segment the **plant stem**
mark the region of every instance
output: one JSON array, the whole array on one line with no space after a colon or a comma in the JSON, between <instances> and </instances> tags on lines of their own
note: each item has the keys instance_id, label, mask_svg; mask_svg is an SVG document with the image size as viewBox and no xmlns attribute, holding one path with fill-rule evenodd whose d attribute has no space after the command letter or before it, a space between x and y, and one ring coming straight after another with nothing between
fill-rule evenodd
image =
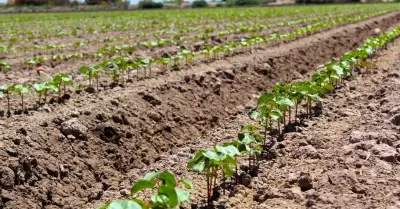
<instances>
[{"instance_id":1,"label":"plant stem","mask_svg":"<svg viewBox=\"0 0 400 209\"><path fill-rule=\"evenodd\" d=\"M224 170L222 170L223 180L223 195L225 195L225 185L226 187L225 183L226 179L225 178L225 174Z\"/></svg>"},{"instance_id":2,"label":"plant stem","mask_svg":"<svg viewBox=\"0 0 400 209\"><path fill-rule=\"evenodd\" d=\"M44 102L46 105L47 101L47 89L44 93Z\"/></svg>"},{"instance_id":3,"label":"plant stem","mask_svg":"<svg viewBox=\"0 0 400 209\"><path fill-rule=\"evenodd\" d=\"M61 99L61 82L58 86L58 100L60 103Z\"/></svg>"},{"instance_id":4,"label":"plant stem","mask_svg":"<svg viewBox=\"0 0 400 209\"><path fill-rule=\"evenodd\" d=\"M264 135L263 146L265 150L266 147L266 140L268 125L268 120L266 120L264 126Z\"/></svg>"},{"instance_id":5,"label":"plant stem","mask_svg":"<svg viewBox=\"0 0 400 209\"><path fill-rule=\"evenodd\" d=\"M99 77L96 77L96 83L97 91L99 91Z\"/></svg>"},{"instance_id":6,"label":"plant stem","mask_svg":"<svg viewBox=\"0 0 400 209\"><path fill-rule=\"evenodd\" d=\"M39 97L38 106L40 106L41 102L41 95L43 94L39 93Z\"/></svg>"},{"instance_id":7,"label":"plant stem","mask_svg":"<svg viewBox=\"0 0 400 209\"><path fill-rule=\"evenodd\" d=\"M10 109L10 100L9 93L7 90L7 99L8 111L7 114L9 118L11 114Z\"/></svg>"},{"instance_id":8,"label":"plant stem","mask_svg":"<svg viewBox=\"0 0 400 209\"><path fill-rule=\"evenodd\" d=\"M283 113L283 126L287 125L286 124L286 110L284 110Z\"/></svg>"},{"instance_id":9,"label":"plant stem","mask_svg":"<svg viewBox=\"0 0 400 209\"><path fill-rule=\"evenodd\" d=\"M210 168L205 172L207 172L206 177L207 175L207 202L210 207L211 204L211 200L212 184L212 177L211 172L212 172Z\"/></svg>"},{"instance_id":10,"label":"plant stem","mask_svg":"<svg viewBox=\"0 0 400 209\"><path fill-rule=\"evenodd\" d=\"M24 111L24 103L23 94L21 94L21 99L22 111Z\"/></svg>"},{"instance_id":11,"label":"plant stem","mask_svg":"<svg viewBox=\"0 0 400 209\"><path fill-rule=\"evenodd\" d=\"M235 182L237 185L238 181L238 166L236 162L235 169ZM237 156L235 156L235 160L237 163Z\"/></svg>"},{"instance_id":12,"label":"plant stem","mask_svg":"<svg viewBox=\"0 0 400 209\"><path fill-rule=\"evenodd\" d=\"M280 121L278 118L278 133L281 134Z\"/></svg>"},{"instance_id":13,"label":"plant stem","mask_svg":"<svg viewBox=\"0 0 400 209\"><path fill-rule=\"evenodd\" d=\"M151 74L152 68L150 63L149 68L149 78L151 78Z\"/></svg>"}]
</instances>

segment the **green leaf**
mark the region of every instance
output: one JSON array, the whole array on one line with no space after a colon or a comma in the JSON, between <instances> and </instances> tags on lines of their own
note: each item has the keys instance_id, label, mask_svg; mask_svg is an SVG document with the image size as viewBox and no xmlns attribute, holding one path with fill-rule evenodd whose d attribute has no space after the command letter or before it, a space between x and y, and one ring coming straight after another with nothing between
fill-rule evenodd
<instances>
[{"instance_id":1,"label":"green leaf","mask_svg":"<svg viewBox=\"0 0 400 209\"><path fill-rule=\"evenodd\" d=\"M237 165L237 160L232 156L226 155L224 159L224 163L226 164L227 163L233 165Z\"/></svg>"},{"instance_id":2,"label":"green leaf","mask_svg":"<svg viewBox=\"0 0 400 209\"><path fill-rule=\"evenodd\" d=\"M167 186L168 187L174 188L176 185L176 181L175 177L171 172L167 171L162 171L164 172L160 172L157 177L159 179L163 182L163 184Z\"/></svg>"},{"instance_id":3,"label":"green leaf","mask_svg":"<svg viewBox=\"0 0 400 209\"><path fill-rule=\"evenodd\" d=\"M90 71L88 66L81 66L80 71L80 73L84 74L88 74L89 72Z\"/></svg>"},{"instance_id":4,"label":"green leaf","mask_svg":"<svg viewBox=\"0 0 400 209\"><path fill-rule=\"evenodd\" d=\"M275 109L271 111L271 119L274 120L278 120L283 116L281 111L279 109Z\"/></svg>"},{"instance_id":5,"label":"green leaf","mask_svg":"<svg viewBox=\"0 0 400 209\"><path fill-rule=\"evenodd\" d=\"M203 154L206 151L204 150L199 150L192 159L188 162L187 167L187 168L197 172L203 172L205 168L205 161L204 163L205 158Z\"/></svg>"},{"instance_id":6,"label":"green leaf","mask_svg":"<svg viewBox=\"0 0 400 209\"><path fill-rule=\"evenodd\" d=\"M244 144L249 144L255 142L255 140L254 136L247 134L239 134L239 141Z\"/></svg>"},{"instance_id":7,"label":"green leaf","mask_svg":"<svg viewBox=\"0 0 400 209\"><path fill-rule=\"evenodd\" d=\"M275 95L271 93L265 93L265 94L260 97L259 97L258 101L258 105L267 104L265 103L269 103L274 100Z\"/></svg>"},{"instance_id":8,"label":"green leaf","mask_svg":"<svg viewBox=\"0 0 400 209\"><path fill-rule=\"evenodd\" d=\"M146 189L153 188L155 185L155 181L153 180L140 180L138 181L132 186L131 191L131 195L135 194L141 191Z\"/></svg>"},{"instance_id":9,"label":"green leaf","mask_svg":"<svg viewBox=\"0 0 400 209\"><path fill-rule=\"evenodd\" d=\"M168 201L169 201L167 196L165 195L156 194L151 196L151 202L152 208L169 208L168 205Z\"/></svg>"},{"instance_id":10,"label":"green leaf","mask_svg":"<svg viewBox=\"0 0 400 209\"><path fill-rule=\"evenodd\" d=\"M234 175L234 171L230 165L226 164L223 165L223 170L226 176L231 177Z\"/></svg>"},{"instance_id":11,"label":"green leaf","mask_svg":"<svg viewBox=\"0 0 400 209\"><path fill-rule=\"evenodd\" d=\"M205 168L205 163L206 162L202 161L196 164L192 167L192 170L199 172L203 172Z\"/></svg>"},{"instance_id":12,"label":"green leaf","mask_svg":"<svg viewBox=\"0 0 400 209\"><path fill-rule=\"evenodd\" d=\"M258 130L258 129L257 127L253 125L250 125L246 124L248 125L243 125L241 128L242 131L246 131L250 133L252 133Z\"/></svg>"},{"instance_id":13,"label":"green leaf","mask_svg":"<svg viewBox=\"0 0 400 209\"><path fill-rule=\"evenodd\" d=\"M155 179L153 178L156 178L159 174L161 172L149 172L148 174L147 172L143 178L143 180L145 180L150 181Z\"/></svg>"},{"instance_id":14,"label":"green leaf","mask_svg":"<svg viewBox=\"0 0 400 209\"><path fill-rule=\"evenodd\" d=\"M292 106L294 105L293 101L292 101L288 98L284 98L282 99L278 101L277 100L277 105L282 106Z\"/></svg>"},{"instance_id":15,"label":"green leaf","mask_svg":"<svg viewBox=\"0 0 400 209\"><path fill-rule=\"evenodd\" d=\"M249 114L250 119L255 120L257 120L260 116L260 112L259 112L255 110L254 111L250 111Z\"/></svg>"},{"instance_id":16,"label":"green leaf","mask_svg":"<svg viewBox=\"0 0 400 209\"><path fill-rule=\"evenodd\" d=\"M183 202L190 203L190 193L187 191L179 189L175 189L178 197L179 202Z\"/></svg>"},{"instance_id":17,"label":"green leaf","mask_svg":"<svg viewBox=\"0 0 400 209\"><path fill-rule=\"evenodd\" d=\"M190 180L183 178L182 177L182 182L185 186L187 189L192 189L193 188L193 184Z\"/></svg>"},{"instance_id":18,"label":"green leaf","mask_svg":"<svg viewBox=\"0 0 400 209\"><path fill-rule=\"evenodd\" d=\"M21 85L15 85L14 87L15 91L19 94L25 94L29 92L29 90L27 86Z\"/></svg>"},{"instance_id":19,"label":"green leaf","mask_svg":"<svg viewBox=\"0 0 400 209\"><path fill-rule=\"evenodd\" d=\"M133 200L117 200L119 201L115 201L108 203L105 205L101 207L97 208L98 209L145 209L148 207L142 207L140 204Z\"/></svg>"},{"instance_id":20,"label":"green leaf","mask_svg":"<svg viewBox=\"0 0 400 209\"><path fill-rule=\"evenodd\" d=\"M168 202L170 207L174 207L179 205L179 202L177 193L175 189L167 186L161 185L160 185L158 190L159 192L159 194L164 195L168 197Z\"/></svg>"},{"instance_id":21,"label":"green leaf","mask_svg":"<svg viewBox=\"0 0 400 209\"><path fill-rule=\"evenodd\" d=\"M330 92L334 90L334 86L330 84L327 84L322 87L328 92Z\"/></svg>"},{"instance_id":22,"label":"green leaf","mask_svg":"<svg viewBox=\"0 0 400 209\"><path fill-rule=\"evenodd\" d=\"M220 161L221 160L219 155L216 153L212 151L207 151L203 153L203 157L204 156L209 159L217 161Z\"/></svg>"},{"instance_id":23,"label":"green leaf","mask_svg":"<svg viewBox=\"0 0 400 209\"><path fill-rule=\"evenodd\" d=\"M215 147L217 151L226 155L233 157L239 155L240 155L240 154L239 150L234 146L232 145L224 146L220 146L218 145Z\"/></svg>"}]
</instances>

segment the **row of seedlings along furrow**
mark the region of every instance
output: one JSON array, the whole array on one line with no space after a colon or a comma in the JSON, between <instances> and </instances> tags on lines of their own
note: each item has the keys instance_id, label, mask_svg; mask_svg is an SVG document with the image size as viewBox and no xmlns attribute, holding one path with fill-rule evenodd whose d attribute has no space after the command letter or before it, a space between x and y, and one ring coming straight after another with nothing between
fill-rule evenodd
<instances>
[{"instance_id":1,"label":"row of seedlings along furrow","mask_svg":"<svg viewBox=\"0 0 400 209\"><path fill-rule=\"evenodd\" d=\"M360 48L346 53L339 60L334 60L318 68L318 72L312 75L311 80L291 83L278 83L271 92L267 92L259 97L257 108L249 112L249 118L259 122L259 126L244 124L241 128L237 140L217 145L211 149L197 151L187 165L189 170L203 174L206 180L207 190L207 205L212 207L213 195L217 188L222 188L225 195L227 181L233 184L240 184L240 176L247 173L254 176L260 163L262 153L268 152L267 134L281 137L285 132L285 128L303 118L313 117L322 106L324 95L331 93L342 84L344 80L351 79L354 75L353 70L359 67L378 50L386 48L388 44L400 35L400 26L377 37L367 39ZM111 209L116 208L139 209L166 209L182 207L190 203L190 189L193 189L193 184L188 180L183 178L179 180L170 171L159 171L148 173L131 187L131 193L123 200L111 201L96 209ZM241 169L243 162L247 164L246 172ZM244 156L246 161L240 161Z\"/></svg>"},{"instance_id":2,"label":"row of seedlings along furrow","mask_svg":"<svg viewBox=\"0 0 400 209\"><path fill-rule=\"evenodd\" d=\"M271 34L268 38L257 36L247 39L243 39L239 42L230 42L219 45L206 47L204 50L196 52L185 49L174 56L156 59L150 58L141 58L133 59L131 56L127 55L106 60L99 64L94 66L81 66L80 73L88 79L88 85L82 86L80 83L75 89L84 89L88 92L92 92L99 91L99 82L100 76L105 75L111 78L111 86L115 86L128 82L132 82L132 73L136 72L136 79L152 77L152 70L157 63L161 67L163 71L167 71L172 63L171 70L178 70L182 67L189 66L196 57L201 57L206 62L220 59L225 56L231 56L237 53L243 53L247 51L252 51L254 47L258 47L272 41L282 39L290 39L310 33L314 32L321 29L333 27L336 25L360 20L360 18L366 18L384 13L384 11L376 13L348 18L341 18L340 20L324 23L319 23L309 26L293 30L292 32L284 34ZM6 115L11 117L11 107L10 98L12 94L18 94L21 98L21 108L14 111L17 114L24 113L29 110L24 107L24 95L28 93L31 88L38 94L38 103L30 110L34 110L40 107L42 103L41 98L44 97L44 103L47 103L47 95L52 92L57 93L59 102L63 101L62 91L68 97L66 85L73 85L73 77L69 74L59 73L52 78L44 73L41 66L43 61L30 61L31 67L38 66L37 70L40 75L46 75L42 82L36 83L32 85L12 84L1 86L3 93L1 96L7 98L7 110ZM94 89L93 81L97 81ZM133 47L129 49L135 50Z\"/></svg>"}]
</instances>

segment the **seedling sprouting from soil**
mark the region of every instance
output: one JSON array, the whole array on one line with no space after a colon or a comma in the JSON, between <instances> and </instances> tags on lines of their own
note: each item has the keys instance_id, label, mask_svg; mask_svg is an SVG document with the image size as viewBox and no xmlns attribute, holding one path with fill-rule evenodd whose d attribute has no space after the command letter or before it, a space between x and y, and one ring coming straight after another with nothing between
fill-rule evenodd
<instances>
[{"instance_id":1,"label":"seedling sprouting from soil","mask_svg":"<svg viewBox=\"0 0 400 209\"><path fill-rule=\"evenodd\" d=\"M58 74L53 77L53 81L52 83L57 86L58 90L59 90L58 93L59 101L61 98L61 89L63 86L64 96L66 93L66 86L69 85L73 85L73 83L72 76L68 74L61 73L59 74Z\"/></svg>"},{"instance_id":2,"label":"seedling sprouting from soil","mask_svg":"<svg viewBox=\"0 0 400 209\"><path fill-rule=\"evenodd\" d=\"M21 105L22 111L25 111L24 104L24 94L30 93L29 92L29 87L31 86L23 85L15 85L14 87L14 91L19 94L19 95L21 98Z\"/></svg>"},{"instance_id":3,"label":"seedling sprouting from soil","mask_svg":"<svg viewBox=\"0 0 400 209\"><path fill-rule=\"evenodd\" d=\"M187 189L192 189L193 185L189 180L183 179L178 180L171 172L167 171L161 171L155 172L147 173L142 179L138 181L132 186L130 195L128 200L123 200L110 202L105 205L98 208L99 209L114 209L118 208L135 209L177 209L181 207L184 203L190 203L190 195L189 191L182 189L178 188L181 183L183 187ZM142 200L135 197L139 193L147 194L144 191L149 189L153 191L153 192L148 199Z\"/></svg>"},{"instance_id":4,"label":"seedling sprouting from soil","mask_svg":"<svg viewBox=\"0 0 400 209\"><path fill-rule=\"evenodd\" d=\"M98 66L90 67L86 66L82 66L80 69L80 73L84 75L84 76L88 78L89 82L89 86L92 87L92 80L93 78L96 79L96 89L98 92L99 88L99 75L101 71L99 67Z\"/></svg>"},{"instance_id":5,"label":"seedling sprouting from soil","mask_svg":"<svg viewBox=\"0 0 400 209\"><path fill-rule=\"evenodd\" d=\"M185 58L185 64L187 64L191 63L192 59L195 55L195 53L189 50L185 49L181 51L182 56Z\"/></svg>"},{"instance_id":6,"label":"seedling sprouting from soil","mask_svg":"<svg viewBox=\"0 0 400 209\"><path fill-rule=\"evenodd\" d=\"M6 95L7 101L7 114L9 118L11 116L10 105L10 97L12 93L13 93L15 88L14 89L14 85L3 85L1 86L0 87L0 93L1 91L0 96L1 98L5 96L3 95Z\"/></svg>"},{"instance_id":7,"label":"seedling sprouting from soil","mask_svg":"<svg viewBox=\"0 0 400 209\"><path fill-rule=\"evenodd\" d=\"M168 71L168 64L170 63L171 59L169 58L161 58L156 61L164 66L164 71Z\"/></svg>"},{"instance_id":8,"label":"seedling sprouting from soil","mask_svg":"<svg viewBox=\"0 0 400 209\"><path fill-rule=\"evenodd\" d=\"M225 147L219 146L215 147L214 150L201 150L197 152L194 156L188 163L187 168L200 173L205 173L206 177L207 187L207 201L209 205L211 205L213 192L212 192L217 183L218 173L221 170L223 177L223 182L225 182L226 177L231 177L234 173L232 167L237 166L237 161L233 157L239 154L238 150L234 146L229 145Z\"/></svg>"},{"instance_id":9,"label":"seedling sprouting from soil","mask_svg":"<svg viewBox=\"0 0 400 209\"><path fill-rule=\"evenodd\" d=\"M113 83L114 84L118 84L119 80L120 72L119 74L118 66L113 62L109 60L105 60L101 65L104 70L105 70L107 75L111 75Z\"/></svg>"},{"instance_id":10,"label":"seedling sprouting from soil","mask_svg":"<svg viewBox=\"0 0 400 209\"><path fill-rule=\"evenodd\" d=\"M11 67L11 65L5 62L0 60L0 70L5 69L5 70L9 70Z\"/></svg>"}]
</instances>

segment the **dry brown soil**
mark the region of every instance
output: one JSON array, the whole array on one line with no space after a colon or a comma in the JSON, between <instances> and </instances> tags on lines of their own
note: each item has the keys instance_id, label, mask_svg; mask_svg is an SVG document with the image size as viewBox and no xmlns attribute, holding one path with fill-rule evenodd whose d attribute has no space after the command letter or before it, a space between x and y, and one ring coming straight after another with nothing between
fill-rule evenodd
<instances>
[{"instance_id":1,"label":"dry brown soil","mask_svg":"<svg viewBox=\"0 0 400 209\"><path fill-rule=\"evenodd\" d=\"M185 163L198 148L208 148L221 141L232 140L236 135L240 124L246 123L245 110L254 107L254 97L272 87L276 82L307 78L318 66L356 47L365 39L373 35L376 27L386 30L398 23L400 14L394 13L323 32L272 48L255 50L252 54L239 55L210 63L201 63L184 70L175 72L94 94L71 94L72 98L63 104L54 103L23 115L14 115L0 120L0 208L44 208L48 209L65 208L92 208L108 200L122 197L133 182L150 169L168 169L194 180L196 188L193 192L193 204L201 205L204 198L204 184L201 177L185 171ZM399 135L399 79L398 64L398 41L395 46L377 56L378 68L347 83L333 95L327 98L322 116L306 121L307 127L299 127L298 132L287 134L276 150L277 158L273 161L263 162L258 177L253 178L247 186L237 186L229 197L223 196L215 202L226 208L304 208L308 206L316 208L359 208L363 206L378 208L388 205L395 205L400 192L396 190L399 183L396 164ZM313 188L300 189L298 181L311 184Z\"/></svg>"}]
</instances>

